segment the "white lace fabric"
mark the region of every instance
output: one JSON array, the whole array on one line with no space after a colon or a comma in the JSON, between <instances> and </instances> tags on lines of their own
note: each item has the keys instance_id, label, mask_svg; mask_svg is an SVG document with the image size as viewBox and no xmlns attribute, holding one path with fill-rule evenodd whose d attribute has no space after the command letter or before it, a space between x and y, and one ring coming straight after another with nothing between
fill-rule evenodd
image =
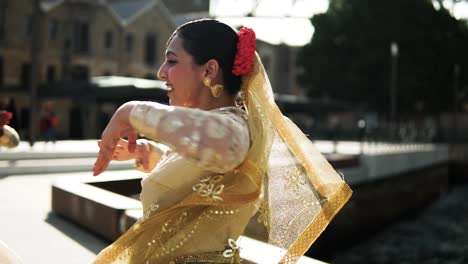
<instances>
[{"instance_id":1,"label":"white lace fabric","mask_svg":"<svg viewBox=\"0 0 468 264\"><path fill-rule=\"evenodd\" d=\"M142 135L170 147L171 151L176 152L184 157L195 161L201 167L208 170L219 173L230 171L240 164L245 159L249 146L249 132L245 118L245 114L241 109L234 107L230 107L220 108L209 111L179 107L168 106L153 102L140 102L131 110L130 117L130 124Z\"/></svg>"}]
</instances>

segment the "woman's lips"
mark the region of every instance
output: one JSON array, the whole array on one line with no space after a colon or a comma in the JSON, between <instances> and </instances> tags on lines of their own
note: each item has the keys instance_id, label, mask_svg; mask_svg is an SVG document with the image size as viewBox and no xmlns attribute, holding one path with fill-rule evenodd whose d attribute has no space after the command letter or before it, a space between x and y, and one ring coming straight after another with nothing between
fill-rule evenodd
<instances>
[{"instance_id":1,"label":"woman's lips","mask_svg":"<svg viewBox=\"0 0 468 264\"><path fill-rule=\"evenodd\" d=\"M167 92L168 94L172 92L173 91L173 87L169 85L166 84Z\"/></svg>"}]
</instances>

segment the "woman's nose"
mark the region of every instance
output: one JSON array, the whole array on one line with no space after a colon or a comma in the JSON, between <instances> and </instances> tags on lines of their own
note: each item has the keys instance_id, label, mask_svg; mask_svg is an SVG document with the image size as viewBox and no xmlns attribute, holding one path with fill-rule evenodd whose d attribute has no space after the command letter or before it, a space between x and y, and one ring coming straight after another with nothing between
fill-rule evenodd
<instances>
[{"instance_id":1,"label":"woman's nose","mask_svg":"<svg viewBox=\"0 0 468 264\"><path fill-rule=\"evenodd\" d=\"M157 75L157 77L161 80L166 80L166 78L167 76L165 71L164 70L163 64L158 70Z\"/></svg>"}]
</instances>

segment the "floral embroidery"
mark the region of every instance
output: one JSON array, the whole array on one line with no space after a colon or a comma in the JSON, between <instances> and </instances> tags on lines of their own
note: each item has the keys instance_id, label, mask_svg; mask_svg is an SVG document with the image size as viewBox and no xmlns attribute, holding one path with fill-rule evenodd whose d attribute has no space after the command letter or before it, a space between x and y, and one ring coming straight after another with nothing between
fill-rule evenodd
<instances>
[{"instance_id":1,"label":"floral embroidery","mask_svg":"<svg viewBox=\"0 0 468 264\"><path fill-rule=\"evenodd\" d=\"M145 211L144 215L144 219L148 219L150 217L151 213L152 213L158 210L160 206L158 205L160 204L152 203L151 203L150 207Z\"/></svg>"},{"instance_id":2,"label":"floral embroidery","mask_svg":"<svg viewBox=\"0 0 468 264\"><path fill-rule=\"evenodd\" d=\"M219 195L223 192L224 188L224 184L219 184L217 185L218 182L222 181L223 177L222 175L214 175L216 176L212 176L206 177L200 180L200 183L197 184L192 187L193 191L197 192L201 197L206 197L208 201L218 202L222 202L224 200Z\"/></svg>"},{"instance_id":3,"label":"floral embroidery","mask_svg":"<svg viewBox=\"0 0 468 264\"><path fill-rule=\"evenodd\" d=\"M173 133L185 125L184 124L178 117L175 117L169 116L167 121L166 119L162 127L167 133Z\"/></svg>"},{"instance_id":4,"label":"floral embroidery","mask_svg":"<svg viewBox=\"0 0 468 264\"><path fill-rule=\"evenodd\" d=\"M263 224L264 226L268 228L269 227L270 217L269 205L268 204L266 201L262 200L260 203L258 210L259 211L259 215L257 220L258 222Z\"/></svg>"},{"instance_id":5,"label":"floral embroidery","mask_svg":"<svg viewBox=\"0 0 468 264\"><path fill-rule=\"evenodd\" d=\"M286 187L291 188L296 192L299 193L299 190L302 186L307 184L307 181L305 177L301 177L305 174L304 172L304 168L298 165L297 166L293 166L287 169L287 170L284 174L285 179L287 179L288 183Z\"/></svg>"},{"instance_id":6,"label":"floral embroidery","mask_svg":"<svg viewBox=\"0 0 468 264\"><path fill-rule=\"evenodd\" d=\"M218 123L217 120L209 120L207 123L206 128L207 126L206 132L209 137L216 139L220 139L226 137L226 136L228 132L227 127L222 124L220 124L218 120Z\"/></svg>"},{"instance_id":7,"label":"floral embroidery","mask_svg":"<svg viewBox=\"0 0 468 264\"><path fill-rule=\"evenodd\" d=\"M165 222L161 229L162 233L173 233L177 232L180 228L182 223L187 219L188 214L187 212L183 212L174 222L171 220L167 220L169 221Z\"/></svg>"},{"instance_id":8,"label":"floral embroidery","mask_svg":"<svg viewBox=\"0 0 468 264\"><path fill-rule=\"evenodd\" d=\"M227 258L231 258L235 256L239 249L239 247L237 243L234 239L230 238L228 240L228 245L229 245L227 249L223 252L223 256Z\"/></svg>"}]
</instances>

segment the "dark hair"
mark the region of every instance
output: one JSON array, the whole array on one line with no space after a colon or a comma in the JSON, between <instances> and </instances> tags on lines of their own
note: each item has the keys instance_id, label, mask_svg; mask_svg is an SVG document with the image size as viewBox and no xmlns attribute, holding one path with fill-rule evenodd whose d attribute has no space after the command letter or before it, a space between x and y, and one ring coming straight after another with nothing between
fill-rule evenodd
<instances>
[{"instance_id":1,"label":"dark hair","mask_svg":"<svg viewBox=\"0 0 468 264\"><path fill-rule=\"evenodd\" d=\"M215 59L218 63L222 71L223 75L225 89L229 94L234 95L239 92L241 83L241 76L235 76L232 71L235 55L237 51L237 44L238 38L237 34L232 28L225 24L216 20L210 19L201 19L186 23L177 28L167 42L168 45L175 35L179 36L183 40L182 44L185 50L193 57L196 64L201 65L205 63L211 59Z\"/></svg>"}]
</instances>

